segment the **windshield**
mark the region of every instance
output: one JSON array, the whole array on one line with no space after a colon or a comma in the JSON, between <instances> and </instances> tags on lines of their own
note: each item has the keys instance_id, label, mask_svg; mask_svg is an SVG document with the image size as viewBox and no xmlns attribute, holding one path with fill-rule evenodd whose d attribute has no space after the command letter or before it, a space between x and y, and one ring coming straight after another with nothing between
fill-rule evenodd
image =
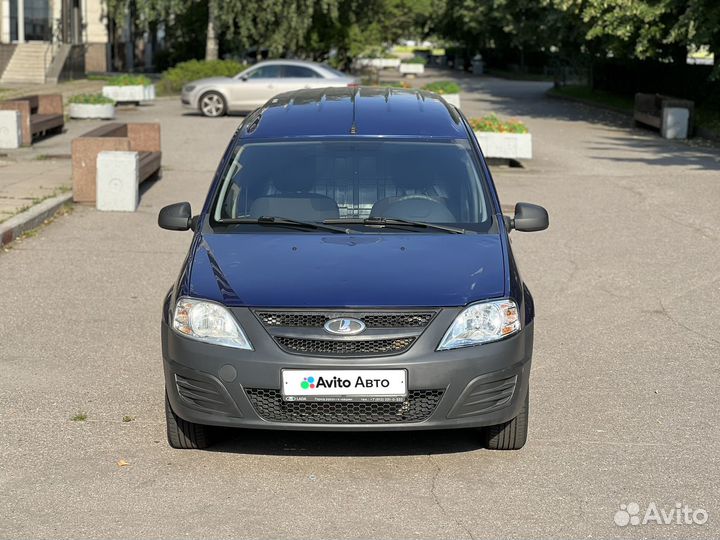
<instances>
[{"instance_id":1,"label":"windshield","mask_svg":"<svg viewBox=\"0 0 720 540\"><path fill-rule=\"evenodd\" d=\"M476 232L489 232L493 222L491 208L468 143L464 141L431 142L383 140L334 141L255 142L239 146L221 186L213 214L214 222L249 219L272 216L317 223L340 220L355 221L371 218L390 218L434 224L455 225Z\"/></svg>"}]
</instances>

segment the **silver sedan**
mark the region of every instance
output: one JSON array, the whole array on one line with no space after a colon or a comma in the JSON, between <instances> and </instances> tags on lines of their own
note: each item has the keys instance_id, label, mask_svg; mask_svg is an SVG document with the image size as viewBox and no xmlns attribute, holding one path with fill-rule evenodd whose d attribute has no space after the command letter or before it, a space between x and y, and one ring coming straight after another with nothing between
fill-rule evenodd
<instances>
[{"instance_id":1,"label":"silver sedan","mask_svg":"<svg viewBox=\"0 0 720 540\"><path fill-rule=\"evenodd\" d=\"M230 112L241 112L253 110L260 106L279 93L305 88L340 87L358 85L358 80L326 65L309 62L289 60L274 60L261 62L243 71L234 77L215 77L193 81L182 88L181 100L184 106L200 111L204 115L210 117L218 117Z\"/></svg>"}]
</instances>

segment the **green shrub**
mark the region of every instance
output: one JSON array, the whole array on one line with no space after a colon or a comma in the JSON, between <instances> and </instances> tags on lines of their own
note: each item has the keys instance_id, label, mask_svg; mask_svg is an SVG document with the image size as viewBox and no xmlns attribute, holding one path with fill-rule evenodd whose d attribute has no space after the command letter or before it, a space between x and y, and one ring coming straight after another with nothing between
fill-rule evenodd
<instances>
[{"instance_id":1,"label":"green shrub","mask_svg":"<svg viewBox=\"0 0 720 540\"><path fill-rule=\"evenodd\" d=\"M72 96L69 100L69 103L74 104L85 104L98 105L115 104L114 100L111 99L100 94L80 94Z\"/></svg>"},{"instance_id":2,"label":"green shrub","mask_svg":"<svg viewBox=\"0 0 720 540\"><path fill-rule=\"evenodd\" d=\"M182 62L167 70L162 74L162 78L158 84L158 91L162 94L168 94L179 93L184 85L192 81L205 78L223 76L228 77L232 77L249 67L234 60L217 60L209 61L189 60L191 61Z\"/></svg>"},{"instance_id":3,"label":"green shrub","mask_svg":"<svg viewBox=\"0 0 720 540\"><path fill-rule=\"evenodd\" d=\"M406 59L402 60L402 63L416 64L420 64L424 65L427 64L427 60L425 57L421 56L414 56L414 57L410 59Z\"/></svg>"},{"instance_id":4,"label":"green shrub","mask_svg":"<svg viewBox=\"0 0 720 540\"><path fill-rule=\"evenodd\" d=\"M490 114L482 117L470 118L467 120L474 131L507 133L528 133L529 131L527 127L520 121L516 119L512 119L504 121L499 118L494 114Z\"/></svg>"},{"instance_id":5,"label":"green shrub","mask_svg":"<svg viewBox=\"0 0 720 540\"><path fill-rule=\"evenodd\" d=\"M143 75L124 74L122 75L114 76L108 80L108 85L113 86L149 86L152 82L148 77Z\"/></svg>"},{"instance_id":6,"label":"green shrub","mask_svg":"<svg viewBox=\"0 0 720 540\"><path fill-rule=\"evenodd\" d=\"M450 81L439 81L435 82L429 83L422 87L425 90L436 93L441 95L448 94L455 94L459 93L461 89L460 89L459 85L454 82Z\"/></svg>"}]
</instances>

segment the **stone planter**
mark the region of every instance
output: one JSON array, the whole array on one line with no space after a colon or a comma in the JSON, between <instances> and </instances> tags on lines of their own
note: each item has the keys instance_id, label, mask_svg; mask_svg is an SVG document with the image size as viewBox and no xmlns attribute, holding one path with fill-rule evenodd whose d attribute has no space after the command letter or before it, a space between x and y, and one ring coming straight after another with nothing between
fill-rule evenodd
<instances>
[{"instance_id":1,"label":"stone planter","mask_svg":"<svg viewBox=\"0 0 720 540\"><path fill-rule=\"evenodd\" d=\"M424 73L424 65L417 63L399 63L399 70L401 74L413 74L418 75Z\"/></svg>"},{"instance_id":2,"label":"stone planter","mask_svg":"<svg viewBox=\"0 0 720 540\"><path fill-rule=\"evenodd\" d=\"M454 94L442 94L442 96L445 100L447 102L450 104L454 105L455 107L460 108L461 107L460 103L460 95L461 94L458 93Z\"/></svg>"},{"instance_id":3,"label":"stone planter","mask_svg":"<svg viewBox=\"0 0 720 540\"><path fill-rule=\"evenodd\" d=\"M131 86L103 86L102 92L104 96L112 99L118 102L134 102L151 101L155 99L155 86L153 85L144 86L140 85L133 85Z\"/></svg>"},{"instance_id":4,"label":"stone planter","mask_svg":"<svg viewBox=\"0 0 720 540\"><path fill-rule=\"evenodd\" d=\"M483 153L486 158L519 159L532 159L532 141L531 134L527 133L520 134L516 133L481 132L475 130L475 135Z\"/></svg>"},{"instance_id":5,"label":"stone planter","mask_svg":"<svg viewBox=\"0 0 720 540\"><path fill-rule=\"evenodd\" d=\"M78 119L111 119L115 118L115 108L113 104L89 104L71 103L69 106L69 114L71 118Z\"/></svg>"},{"instance_id":6,"label":"stone planter","mask_svg":"<svg viewBox=\"0 0 720 540\"><path fill-rule=\"evenodd\" d=\"M397 69L402 61L398 58L356 58L355 63L356 67L360 68L365 67L369 67L379 69L385 69L390 68Z\"/></svg>"}]
</instances>

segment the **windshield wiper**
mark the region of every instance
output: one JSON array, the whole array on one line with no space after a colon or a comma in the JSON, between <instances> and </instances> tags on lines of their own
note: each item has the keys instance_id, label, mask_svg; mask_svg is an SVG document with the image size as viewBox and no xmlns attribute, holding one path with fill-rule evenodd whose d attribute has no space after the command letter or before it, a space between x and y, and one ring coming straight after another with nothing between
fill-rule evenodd
<instances>
[{"instance_id":1,"label":"windshield wiper","mask_svg":"<svg viewBox=\"0 0 720 540\"><path fill-rule=\"evenodd\" d=\"M438 230L454 234L466 234L465 229L424 222L414 221L387 217L370 217L363 219L330 219L322 221L325 224L359 224L371 226L392 227L414 227Z\"/></svg>"},{"instance_id":2,"label":"windshield wiper","mask_svg":"<svg viewBox=\"0 0 720 540\"><path fill-rule=\"evenodd\" d=\"M320 223L297 220L276 216L261 216L256 219L240 218L230 218L217 221L221 224L255 224L267 226L277 226L296 227L306 229L322 230L342 234L350 234L351 230L331 226Z\"/></svg>"}]
</instances>

